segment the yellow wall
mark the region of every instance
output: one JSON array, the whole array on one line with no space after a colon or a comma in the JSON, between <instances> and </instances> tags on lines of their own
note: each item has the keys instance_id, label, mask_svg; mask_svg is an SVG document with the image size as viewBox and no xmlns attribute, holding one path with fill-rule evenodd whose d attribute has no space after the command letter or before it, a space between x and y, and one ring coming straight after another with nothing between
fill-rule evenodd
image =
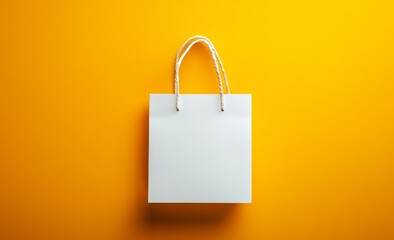
<instances>
[{"instance_id":1,"label":"yellow wall","mask_svg":"<svg viewBox=\"0 0 394 240\"><path fill-rule=\"evenodd\" d=\"M145 239L358 239L394 239L394 95L394 3L390 1L205 1L54 1L0 1L0 239L46 240ZM186 38L195 34L202 34L211 38L221 55L234 93L253 93L253 204L233 206L147 206L148 93L173 93L173 64L175 53ZM181 85L183 93L216 93L217 85L214 69L206 49L199 45L186 57L181 73Z\"/></svg>"}]
</instances>

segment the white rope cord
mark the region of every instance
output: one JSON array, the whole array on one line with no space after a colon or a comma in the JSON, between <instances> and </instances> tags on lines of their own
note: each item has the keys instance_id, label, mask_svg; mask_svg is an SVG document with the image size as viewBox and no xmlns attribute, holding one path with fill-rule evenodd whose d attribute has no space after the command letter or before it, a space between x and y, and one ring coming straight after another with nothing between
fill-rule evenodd
<instances>
[{"instance_id":1,"label":"white rope cord","mask_svg":"<svg viewBox=\"0 0 394 240\"><path fill-rule=\"evenodd\" d=\"M221 106L221 110L224 111L224 96L222 83L220 71L221 70L225 79L226 88L228 94L230 94L230 90L228 86L228 82L226 74L223 65L217 52L210 40L205 37L201 36L193 36L186 41L181 47L178 51L176 58L175 69L175 83L176 105L176 110L179 111L180 109L180 105L179 82L179 69L182 62L185 56L191 48L194 45L200 42L202 42L206 44L211 52L212 58L214 61L215 68L218 78L220 94ZM180 54L191 39L197 39L190 43L184 52L180 56ZM221 68L219 71L218 60Z\"/></svg>"},{"instance_id":2,"label":"white rope cord","mask_svg":"<svg viewBox=\"0 0 394 240\"><path fill-rule=\"evenodd\" d=\"M179 60L180 53L182 52L184 48L191 40L196 39L203 39L209 42L209 43L212 48L219 63L224 79L226 87L227 93L228 94L230 94L230 90L227 76L226 72L225 72L223 64L219 55L216 49L212 43L207 37L199 35L195 35L186 40L179 50L178 51L176 57L176 62L180 61Z\"/></svg>"},{"instance_id":3,"label":"white rope cord","mask_svg":"<svg viewBox=\"0 0 394 240\"><path fill-rule=\"evenodd\" d=\"M209 42L204 39L197 39L188 45L188 46L181 56L179 58L175 65L175 84L176 104L176 110L178 111L180 110L180 106L179 85L179 69L182 62L185 56L188 52L196 43L201 42L205 43L208 47L211 53L212 57L214 61L215 68L218 78L220 94L221 106L221 110L224 111L224 107L223 90L221 77L218 65L215 54Z\"/></svg>"}]
</instances>

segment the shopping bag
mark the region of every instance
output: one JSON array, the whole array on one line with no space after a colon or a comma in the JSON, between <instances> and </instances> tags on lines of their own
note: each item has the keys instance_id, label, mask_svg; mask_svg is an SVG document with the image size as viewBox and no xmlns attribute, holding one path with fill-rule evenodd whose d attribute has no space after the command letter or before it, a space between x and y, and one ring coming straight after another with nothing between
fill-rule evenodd
<instances>
[{"instance_id":1,"label":"shopping bag","mask_svg":"<svg viewBox=\"0 0 394 240\"><path fill-rule=\"evenodd\" d=\"M221 60L214 46L208 38L201 36L194 36L187 40L178 52L175 65L175 94L150 94L149 119L149 158L148 203L251 203L251 198L251 107L251 94L230 94L227 77ZM198 43L206 44L212 56L218 77L219 87L219 94L179 94L179 69L183 59L192 46ZM222 75L228 93L224 94L222 83Z\"/></svg>"}]
</instances>

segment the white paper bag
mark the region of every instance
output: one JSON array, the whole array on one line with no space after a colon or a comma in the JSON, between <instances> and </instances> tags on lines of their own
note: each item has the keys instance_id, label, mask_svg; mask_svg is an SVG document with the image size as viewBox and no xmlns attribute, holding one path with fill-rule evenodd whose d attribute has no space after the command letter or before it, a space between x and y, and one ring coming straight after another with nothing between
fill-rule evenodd
<instances>
[{"instance_id":1,"label":"white paper bag","mask_svg":"<svg viewBox=\"0 0 394 240\"><path fill-rule=\"evenodd\" d=\"M206 37L196 36L187 40L178 52L175 69L175 94L150 94L149 131L149 179L148 202L153 203L251 203L251 94L229 94L228 82L220 59L213 45ZM178 74L180 65L184 57L192 46L199 42L206 43L212 55L218 75L220 94L179 94L179 81ZM225 81L228 94L223 94L219 64ZM184 52L184 46L188 46Z\"/></svg>"}]
</instances>

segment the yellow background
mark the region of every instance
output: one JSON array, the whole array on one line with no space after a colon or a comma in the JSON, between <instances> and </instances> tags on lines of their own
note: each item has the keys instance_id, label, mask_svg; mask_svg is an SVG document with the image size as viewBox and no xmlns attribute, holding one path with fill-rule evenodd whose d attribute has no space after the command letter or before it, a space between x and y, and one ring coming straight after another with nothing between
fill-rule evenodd
<instances>
[{"instance_id":1,"label":"yellow background","mask_svg":"<svg viewBox=\"0 0 394 240\"><path fill-rule=\"evenodd\" d=\"M392 1L205 1L27 1L14 1L2 0L0 7L0 239L78 240L169 239L375 239L394 239L394 95L394 5ZM147 206L148 93L173 93L173 66L175 53L186 38L200 33L212 39L223 60L233 93L253 93L253 203L243 205ZM217 93L218 89L214 69L206 47L196 46L185 59L181 72L181 88L183 93Z\"/></svg>"}]
</instances>

